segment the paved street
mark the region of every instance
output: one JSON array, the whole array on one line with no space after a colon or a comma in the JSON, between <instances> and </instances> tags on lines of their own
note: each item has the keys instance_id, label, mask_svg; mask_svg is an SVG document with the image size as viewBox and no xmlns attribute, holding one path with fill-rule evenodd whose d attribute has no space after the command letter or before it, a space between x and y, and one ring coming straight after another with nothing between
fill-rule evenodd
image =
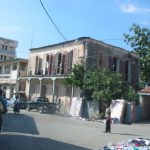
<instances>
[{"instance_id":1,"label":"paved street","mask_svg":"<svg viewBox=\"0 0 150 150\"><path fill-rule=\"evenodd\" d=\"M116 125L112 125L112 134L104 133L103 132L106 124L99 122L83 121L81 120L54 115L46 114L41 114L35 111L29 112L25 110L21 110L21 115L15 115L10 109L9 112L4 116L3 131L0 135L0 150L97 150L101 148L109 143L115 143L120 142L124 140L131 139L138 137L149 138L150 140L150 123L144 123L128 125L121 125L123 124Z\"/></svg>"}]
</instances>

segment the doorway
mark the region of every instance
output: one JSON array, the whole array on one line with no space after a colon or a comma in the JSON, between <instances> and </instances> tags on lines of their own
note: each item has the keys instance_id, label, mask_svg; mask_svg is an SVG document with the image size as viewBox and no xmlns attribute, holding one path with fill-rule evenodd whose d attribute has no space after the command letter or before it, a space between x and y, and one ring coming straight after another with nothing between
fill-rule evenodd
<instances>
[{"instance_id":1,"label":"doorway","mask_svg":"<svg viewBox=\"0 0 150 150\"><path fill-rule=\"evenodd\" d=\"M42 85L41 93L41 97L46 97L46 85Z\"/></svg>"}]
</instances>

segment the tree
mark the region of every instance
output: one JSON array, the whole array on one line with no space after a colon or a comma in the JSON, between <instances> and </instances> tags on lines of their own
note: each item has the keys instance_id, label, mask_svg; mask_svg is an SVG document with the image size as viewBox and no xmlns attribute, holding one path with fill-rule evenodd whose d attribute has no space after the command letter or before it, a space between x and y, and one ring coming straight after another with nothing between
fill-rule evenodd
<instances>
[{"instance_id":1,"label":"tree","mask_svg":"<svg viewBox=\"0 0 150 150\"><path fill-rule=\"evenodd\" d=\"M98 101L104 102L108 104L110 104L112 99L120 98L122 92L121 87L122 86L121 75L117 73L112 72L100 69L96 69L92 68L87 71L85 77L84 89L91 91L92 95L91 95L93 99L100 100Z\"/></svg>"},{"instance_id":2,"label":"tree","mask_svg":"<svg viewBox=\"0 0 150 150\"><path fill-rule=\"evenodd\" d=\"M130 102L132 101L136 101L134 102L139 103L139 96L138 92L134 90L131 86L127 87L122 90L124 91L123 94L123 98Z\"/></svg>"},{"instance_id":3,"label":"tree","mask_svg":"<svg viewBox=\"0 0 150 150\"><path fill-rule=\"evenodd\" d=\"M125 42L130 45L133 49L133 51L131 52L137 53L139 55L140 67L140 73L141 81L147 84L150 84L150 30L147 28L143 27L143 28L138 25L134 24L130 27L130 34L124 34Z\"/></svg>"},{"instance_id":4,"label":"tree","mask_svg":"<svg viewBox=\"0 0 150 150\"><path fill-rule=\"evenodd\" d=\"M67 85L72 85L78 87L82 90L83 90L84 79L85 67L83 66L85 66L83 61L82 61L79 63L74 65L74 66L71 71L71 75L70 73L67 78L64 80L63 81L64 84Z\"/></svg>"},{"instance_id":5,"label":"tree","mask_svg":"<svg viewBox=\"0 0 150 150\"><path fill-rule=\"evenodd\" d=\"M71 75L67 76L69 77L65 79L64 83L67 84L73 85L77 87L81 87L79 88L82 89L84 97L82 97L86 100L90 100L92 99L101 101L110 104L111 100L120 97L122 91L120 90L122 89L121 87L122 83L120 74L112 72L107 71L105 70L99 69L92 67L87 66L87 65L82 62L80 63L75 65L72 71Z\"/></svg>"}]
</instances>

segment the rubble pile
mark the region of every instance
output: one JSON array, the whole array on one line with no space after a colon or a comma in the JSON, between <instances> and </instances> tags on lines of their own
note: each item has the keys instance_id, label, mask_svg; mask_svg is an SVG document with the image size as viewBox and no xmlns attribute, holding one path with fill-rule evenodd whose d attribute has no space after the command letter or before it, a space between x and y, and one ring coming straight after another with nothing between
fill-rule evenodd
<instances>
[{"instance_id":1,"label":"rubble pile","mask_svg":"<svg viewBox=\"0 0 150 150\"><path fill-rule=\"evenodd\" d=\"M108 146L104 146L103 149L104 150L150 150L150 139L138 138L136 139L132 139L134 140L129 139L128 141L124 142L124 141L120 143L116 144L108 144Z\"/></svg>"}]
</instances>

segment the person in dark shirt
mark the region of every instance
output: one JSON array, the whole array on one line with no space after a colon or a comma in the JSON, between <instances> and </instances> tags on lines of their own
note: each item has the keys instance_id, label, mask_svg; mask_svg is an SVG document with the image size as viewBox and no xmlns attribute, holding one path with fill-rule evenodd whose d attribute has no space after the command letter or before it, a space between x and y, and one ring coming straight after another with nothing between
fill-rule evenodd
<instances>
[{"instance_id":1,"label":"person in dark shirt","mask_svg":"<svg viewBox=\"0 0 150 150\"><path fill-rule=\"evenodd\" d=\"M20 112L20 104L18 99L17 98L16 96L16 100L14 102L14 106L13 111L16 113L14 114L19 114Z\"/></svg>"},{"instance_id":2,"label":"person in dark shirt","mask_svg":"<svg viewBox=\"0 0 150 150\"><path fill-rule=\"evenodd\" d=\"M108 116L106 120L106 128L105 132L109 132L110 134L111 130L111 115L109 113Z\"/></svg>"},{"instance_id":3,"label":"person in dark shirt","mask_svg":"<svg viewBox=\"0 0 150 150\"><path fill-rule=\"evenodd\" d=\"M110 133L111 131L111 121L112 123L111 118L111 111L109 107L106 111L106 121L105 126L106 124L105 129L105 133Z\"/></svg>"}]
</instances>

